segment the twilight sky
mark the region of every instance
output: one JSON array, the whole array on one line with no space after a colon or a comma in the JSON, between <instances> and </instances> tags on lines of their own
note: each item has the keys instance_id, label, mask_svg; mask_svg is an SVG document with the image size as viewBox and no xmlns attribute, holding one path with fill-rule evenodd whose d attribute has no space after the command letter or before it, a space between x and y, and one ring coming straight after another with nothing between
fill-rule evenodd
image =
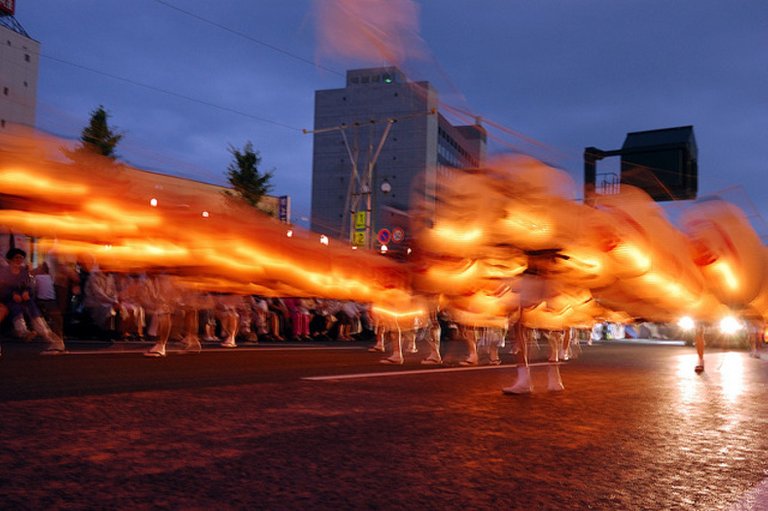
<instances>
[{"instance_id":1,"label":"twilight sky","mask_svg":"<svg viewBox=\"0 0 768 511\"><path fill-rule=\"evenodd\" d=\"M403 65L411 79L432 81L446 102L488 119L490 152L525 151L569 172L581 184L583 148L618 149L627 132L693 124L699 148L700 194L720 193L747 211L760 235L768 236L768 92L768 3L763 0L626 0L415 0L414 37L407 48L421 50ZM122 159L138 167L224 185L229 143L241 148L249 139L262 154L262 170L275 170L273 194L292 196L294 222L310 215L312 138L300 130L313 128L314 90L343 87L345 69L386 65L384 60L322 51L317 35L318 20L325 18L332 0L223 0L216 2L197 0L16 0L16 18L41 46L37 123L40 129L75 140L94 109L102 104L111 115L111 123L126 134L118 149ZM599 172L618 169L617 157L600 163ZM337 24L334 34L348 34ZM408 0L390 3L408 6Z\"/></svg>"}]
</instances>

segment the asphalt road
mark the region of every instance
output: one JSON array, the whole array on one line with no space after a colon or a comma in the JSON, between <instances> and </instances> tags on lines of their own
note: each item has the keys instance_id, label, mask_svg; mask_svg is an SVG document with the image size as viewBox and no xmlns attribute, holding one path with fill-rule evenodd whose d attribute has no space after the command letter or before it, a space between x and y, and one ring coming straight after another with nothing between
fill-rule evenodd
<instances>
[{"instance_id":1,"label":"asphalt road","mask_svg":"<svg viewBox=\"0 0 768 511\"><path fill-rule=\"evenodd\" d=\"M163 359L144 359L140 347L71 345L71 355L39 357L39 345L6 344L0 362L0 509L409 509L695 510L768 509L768 427L768 363L741 352L708 353L706 372L694 375L695 353L691 347L606 345L585 347L580 357L560 367L566 391L546 392L546 367L533 367L535 393L527 396L504 396L499 389L514 382L516 372L507 353L502 367L455 368L461 349L447 345L452 368L422 371L418 355L409 355L403 367L384 366L359 343L318 347L261 346L228 350L206 348L200 355L171 354Z\"/></svg>"}]
</instances>

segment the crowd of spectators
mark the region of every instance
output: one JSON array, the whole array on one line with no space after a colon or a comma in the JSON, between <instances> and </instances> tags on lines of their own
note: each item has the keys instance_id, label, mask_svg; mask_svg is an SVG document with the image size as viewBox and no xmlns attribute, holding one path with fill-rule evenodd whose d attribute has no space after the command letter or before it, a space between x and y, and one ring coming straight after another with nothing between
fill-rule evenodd
<instances>
[{"instance_id":1,"label":"crowd of spectators","mask_svg":"<svg viewBox=\"0 0 768 511\"><path fill-rule=\"evenodd\" d=\"M186 337L198 337L204 342L218 342L224 347L235 347L239 343L254 343L265 340L280 341L339 340L348 341L373 337L373 328L369 305L350 301L297 297L271 297L210 292L193 292L175 284L174 280L165 274L116 272L100 265L91 257L81 257L76 261L66 262L52 254L33 269L27 262L24 250L12 249L0 266L3 283L0 314L2 332L7 335L31 339L38 335L45 337L134 341L153 341L167 333L169 340L182 340ZM26 318L36 329L30 332L19 319ZM10 269L15 266L23 277L11 278ZM47 330L38 328L42 323Z\"/></svg>"}]
</instances>

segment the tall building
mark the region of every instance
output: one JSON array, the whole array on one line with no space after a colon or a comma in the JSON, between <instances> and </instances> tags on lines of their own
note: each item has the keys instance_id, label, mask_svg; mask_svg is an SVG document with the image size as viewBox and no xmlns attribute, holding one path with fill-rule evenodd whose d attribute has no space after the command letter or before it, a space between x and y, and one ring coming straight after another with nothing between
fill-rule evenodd
<instances>
[{"instance_id":1,"label":"tall building","mask_svg":"<svg viewBox=\"0 0 768 511\"><path fill-rule=\"evenodd\" d=\"M14 0L0 0L0 129L5 129L10 123L15 123L33 127L35 123L36 99L40 43L31 38L14 16Z\"/></svg>"},{"instance_id":2,"label":"tall building","mask_svg":"<svg viewBox=\"0 0 768 511\"><path fill-rule=\"evenodd\" d=\"M315 98L311 226L312 230L336 238L353 241L354 245L376 247L384 241L407 242L409 208L414 196L429 201L434 200L436 184L454 169L480 166L485 158L486 146L486 132L480 125L454 126L440 114L438 92L427 82L412 82L396 67L348 70L345 88L316 91Z\"/></svg>"}]
</instances>

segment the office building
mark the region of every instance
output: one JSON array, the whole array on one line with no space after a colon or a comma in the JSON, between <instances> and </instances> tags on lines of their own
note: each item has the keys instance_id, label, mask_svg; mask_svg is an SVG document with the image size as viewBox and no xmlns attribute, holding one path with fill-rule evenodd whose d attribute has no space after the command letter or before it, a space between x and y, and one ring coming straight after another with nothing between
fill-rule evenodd
<instances>
[{"instance_id":1,"label":"office building","mask_svg":"<svg viewBox=\"0 0 768 511\"><path fill-rule=\"evenodd\" d=\"M392 238L392 243L407 243L408 229L408 212L414 197L433 202L437 183L456 169L480 166L484 160L486 148L486 132L480 125L454 126L441 114L438 92L427 82L412 82L396 67L348 70L345 88L316 91L313 159L311 230L358 245L375 248Z\"/></svg>"}]
</instances>

